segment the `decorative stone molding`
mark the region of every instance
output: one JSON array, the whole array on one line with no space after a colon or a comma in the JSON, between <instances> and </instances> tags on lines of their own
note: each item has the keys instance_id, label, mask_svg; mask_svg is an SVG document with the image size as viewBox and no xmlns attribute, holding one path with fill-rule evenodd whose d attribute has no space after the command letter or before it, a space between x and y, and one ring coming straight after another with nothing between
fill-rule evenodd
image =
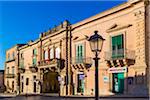
<instances>
[{"instance_id":1,"label":"decorative stone molding","mask_svg":"<svg viewBox=\"0 0 150 100\"><path fill-rule=\"evenodd\" d=\"M127 28L133 26L131 24L120 26L116 24L115 23L115 27L112 27L106 30L107 33L111 33L110 32L116 31Z\"/></svg>"}]
</instances>

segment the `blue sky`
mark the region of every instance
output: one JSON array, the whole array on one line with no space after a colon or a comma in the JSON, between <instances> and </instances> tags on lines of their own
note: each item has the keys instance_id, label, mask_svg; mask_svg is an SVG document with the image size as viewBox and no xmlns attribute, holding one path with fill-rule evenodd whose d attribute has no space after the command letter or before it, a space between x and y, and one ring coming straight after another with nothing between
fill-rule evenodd
<instances>
[{"instance_id":1,"label":"blue sky","mask_svg":"<svg viewBox=\"0 0 150 100\"><path fill-rule=\"evenodd\" d=\"M102 0L94 1L87 1L83 0L85 1L14 1L10 1L4 2L0 1L0 69L4 69L5 55L5 51L13 46L18 43L25 43L29 41L29 40L33 40L37 39L40 33L46 31L50 28L54 27L54 25L58 25L61 22L67 19L68 20L73 24L92 16L99 13L103 11L111 8L126 1L127 0L106 0L100 1Z\"/></svg>"}]
</instances>

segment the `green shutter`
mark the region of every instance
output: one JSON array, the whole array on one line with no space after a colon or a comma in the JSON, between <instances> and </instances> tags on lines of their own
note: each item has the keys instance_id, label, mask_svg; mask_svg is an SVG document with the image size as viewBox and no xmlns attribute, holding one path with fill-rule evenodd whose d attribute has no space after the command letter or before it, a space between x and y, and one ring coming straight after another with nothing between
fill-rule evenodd
<instances>
[{"instance_id":1,"label":"green shutter","mask_svg":"<svg viewBox=\"0 0 150 100\"><path fill-rule=\"evenodd\" d=\"M123 34L118 36L117 37L117 49L121 51L122 52L118 52L118 57L123 57L124 54L123 49Z\"/></svg>"},{"instance_id":2,"label":"green shutter","mask_svg":"<svg viewBox=\"0 0 150 100\"><path fill-rule=\"evenodd\" d=\"M121 48L118 49L122 49L123 47L123 34L118 36L117 37L117 45L121 45Z\"/></svg>"},{"instance_id":3,"label":"green shutter","mask_svg":"<svg viewBox=\"0 0 150 100\"><path fill-rule=\"evenodd\" d=\"M112 58L121 57L123 57L124 53L123 52L123 34L120 35L112 37L112 52L113 50L112 54Z\"/></svg>"},{"instance_id":4,"label":"green shutter","mask_svg":"<svg viewBox=\"0 0 150 100\"><path fill-rule=\"evenodd\" d=\"M33 58L33 65L36 65L36 58Z\"/></svg>"},{"instance_id":5,"label":"green shutter","mask_svg":"<svg viewBox=\"0 0 150 100\"><path fill-rule=\"evenodd\" d=\"M119 89L119 93L123 93L124 89L124 73L118 73L118 81Z\"/></svg>"},{"instance_id":6,"label":"green shutter","mask_svg":"<svg viewBox=\"0 0 150 100\"><path fill-rule=\"evenodd\" d=\"M116 42L116 37L112 37L112 46L115 46L117 41Z\"/></svg>"},{"instance_id":7,"label":"green shutter","mask_svg":"<svg viewBox=\"0 0 150 100\"><path fill-rule=\"evenodd\" d=\"M83 59L84 53L84 48L83 44L80 44L76 46L76 59L78 63L81 63Z\"/></svg>"},{"instance_id":8,"label":"green shutter","mask_svg":"<svg viewBox=\"0 0 150 100\"><path fill-rule=\"evenodd\" d=\"M114 37L112 37L112 58L115 58L116 57L115 50L116 52L117 41L116 36Z\"/></svg>"},{"instance_id":9,"label":"green shutter","mask_svg":"<svg viewBox=\"0 0 150 100\"><path fill-rule=\"evenodd\" d=\"M83 48L81 44L80 46L80 56L82 59L83 55L83 50L82 52Z\"/></svg>"},{"instance_id":10,"label":"green shutter","mask_svg":"<svg viewBox=\"0 0 150 100\"><path fill-rule=\"evenodd\" d=\"M77 53L77 57L81 56L80 55L80 48L78 44L77 49L78 47Z\"/></svg>"}]
</instances>

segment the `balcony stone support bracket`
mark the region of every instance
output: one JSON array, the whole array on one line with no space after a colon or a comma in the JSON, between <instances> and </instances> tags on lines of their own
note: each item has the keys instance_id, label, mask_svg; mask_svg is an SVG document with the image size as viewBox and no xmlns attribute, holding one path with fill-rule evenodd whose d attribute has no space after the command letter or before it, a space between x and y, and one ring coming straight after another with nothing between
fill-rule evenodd
<instances>
[{"instance_id":1,"label":"balcony stone support bracket","mask_svg":"<svg viewBox=\"0 0 150 100\"><path fill-rule=\"evenodd\" d=\"M128 61L127 63L128 60L127 59L123 59L123 62L125 66L128 66Z\"/></svg>"},{"instance_id":2,"label":"balcony stone support bracket","mask_svg":"<svg viewBox=\"0 0 150 100\"><path fill-rule=\"evenodd\" d=\"M25 69L23 68L18 68L18 72L20 73L24 73L25 71Z\"/></svg>"},{"instance_id":3,"label":"balcony stone support bracket","mask_svg":"<svg viewBox=\"0 0 150 100\"><path fill-rule=\"evenodd\" d=\"M121 66L120 61L118 60L116 60L118 66Z\"/></svg>"},{"instance_id":4,"label":"balcony stone support bracket","mask_svg":"<svg viewBox=\"0 0 150 100\"><path fill-rule=\"evenodd\" d=\"M30 66L29 68L31 72L36 73L38 70L37 66Z\"/></svg>"},{"instance_id":5,"label":"balcony stone support bracket","mask_svg":"<svg viewBox=\"0 0 150 100\"><path fill-rule=\"evenodd\" d=\"M113 60L111 60L110 63L113 67L114 65Z\"/></svg>"}]
</instances>

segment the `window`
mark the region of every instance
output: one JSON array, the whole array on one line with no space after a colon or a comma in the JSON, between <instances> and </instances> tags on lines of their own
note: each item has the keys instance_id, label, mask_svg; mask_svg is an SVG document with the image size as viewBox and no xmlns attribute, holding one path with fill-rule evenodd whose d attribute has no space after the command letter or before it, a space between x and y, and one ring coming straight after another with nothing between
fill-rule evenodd
<instances>
[{"instance_id":1,"label":"window","mask_svg":"<svg viewBox=\"0 0 150 100\"><path fill-rule=\"evenodd\" d=\"M38 59L34 58L31 60L33 61L33 65L36 65L37 61L37 60Z\"/></svg>"},{"instance_id":2,"label":"window","mask_svg":"<svg viewBox=\"0 0 150 100\"><path fill-rule=\"evenodd\" d=\"M29 85L29 78L26 78L26 85Z\"/></svg>"},{"instance_id":3,"label":"window","mask_svg":"<svg viewBox=\"0 0 150 100\"><path fill-rule=\"evenodd\" d=\"M80 44L76 45L76 61L80 63L83 61L84 53L84 45L83 44Z\"/></svg>"},{"instance_id":4,"label":"window","mask_svg":"<svg viewBox=\"0 0 150 100\"><path fill-rule=\"evenodd\" d=\"M37 50L35 49L33 49L33 56L36 56L37 54Z\"/></svg>"},{"instance_id":5,"label":"window","mask_svg":"<svg viewBox=\"0 0 150 100\"><path fill-rule=\"evenodd\" d=\"M24 60L21 60L20 63L20 68L24 68Z\"/></svg>"},{"instance_id":6,"label":"window","mask_svg":"<svg viewBox=\"0 0 150 100\"><path fill-rule=\"evenodd\" d=\"M12 66L12 74L14 74L15 68L16 67Z\"/></svg>"},{"instance_id":7,"label":"window","mask_svg":"<svg viewBox=\"0 0 150 100\"><path fill-rule=\"evenodd\" d=\"M9 74L9 67L7 67L7 74Z\"/></svg>"},{"instance_id":8,"label":"window","mask_svg":"<svg viewBox=\"0 0 150 100\"><path fill-rule=\"evenodd\" d=\"M46 51L48 50L44 51L44 59L47 60L48 58L48 51Z\"/></svg>"},{"instance_id":9,"label":"window","mask_svg":"<svg viewBox=\"0 0 150 100\"><path fill-rule=\"evenodd\" d=\"M58 46L55 51L57 52L55 52L56 54L56 58L60 58L60 48Z\"/></svg>"},{"instance_id":10,"label":"window","mask_svg":"<svg viewBox=\"0 0 150 100\"><path fill-rule=\"evenodd\" d=\"M23 53L21 53L21 59L23 59Z\"/></svg>"},{"instance_id":11,"label":"window","mask_svg":"<svg viewBox=\"0 0 150 100\"><path fill-rule=\"evenodd\" d=\"M13 51L12 55L12 59L15 59L15 53Z\"/></svg>"},{"instance_id":12,"label":"window","mask_svg":"<svg viewBox=\"0 0 150 100\"><path fill-rule=\"evenodd\" d=\"M54 49L52 47L50 50L50 59L53 59L54 57Z\"/></svg>"},{"instance_id":13,"label":"window","mask_svg":"<svg viewBox=\"0 0 150 100\"><path fill-rule=\"evenodd\" d=\"M118 57L123 56L124 52L123 47L124 47L123 42L123 34L122 34L120 35L119 35L112 37L112 57Z\"/></svg>"},{"instance_id":14,"label":"window","mask_svg":"<svg viewBox=\"0 0 150 100\"><path fill-rule=\"evenodd\" d=\"M8 60L10 60L10 54L8 52Z\"/></svg>"}]
</instances>

